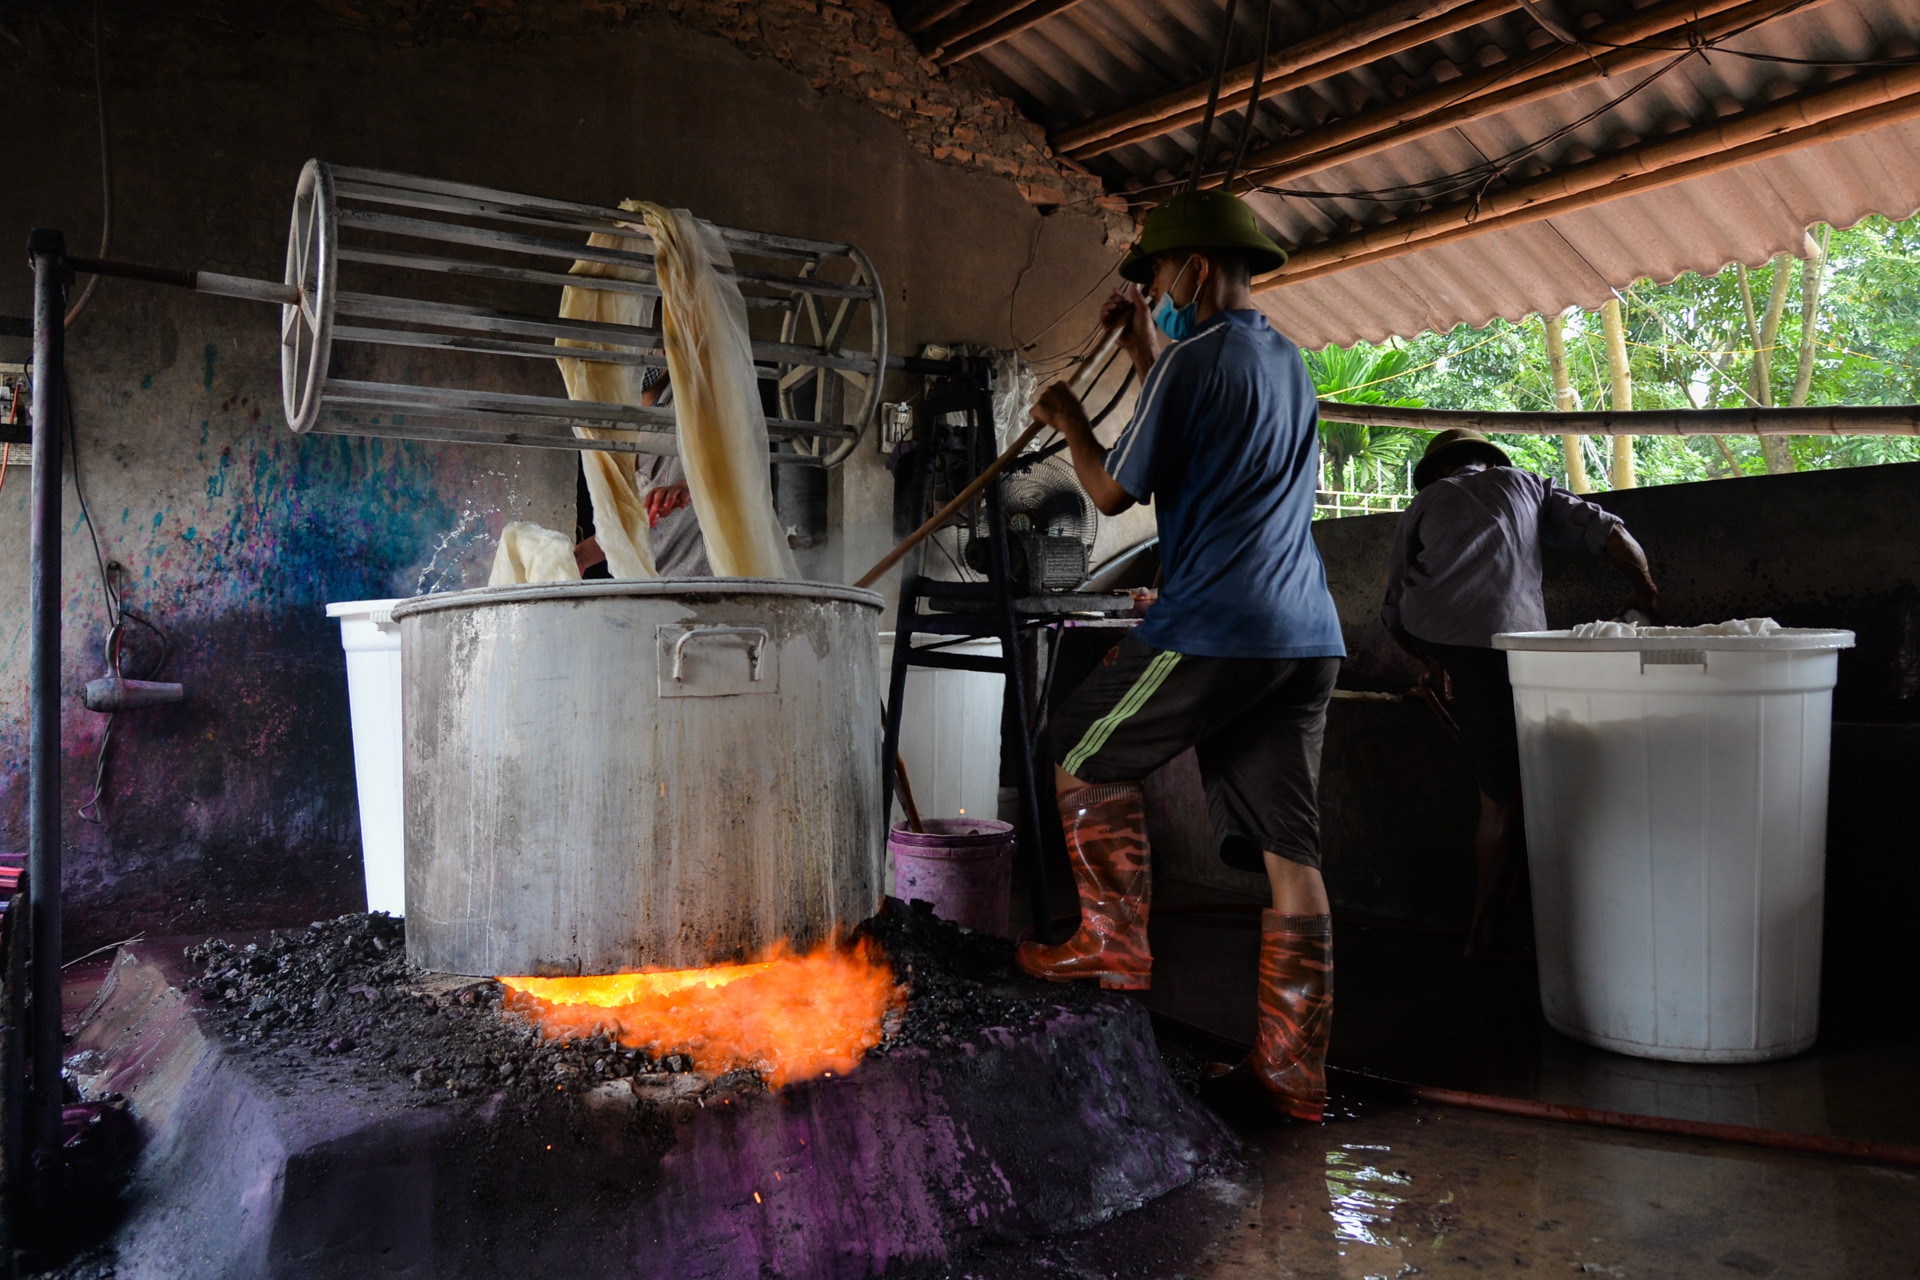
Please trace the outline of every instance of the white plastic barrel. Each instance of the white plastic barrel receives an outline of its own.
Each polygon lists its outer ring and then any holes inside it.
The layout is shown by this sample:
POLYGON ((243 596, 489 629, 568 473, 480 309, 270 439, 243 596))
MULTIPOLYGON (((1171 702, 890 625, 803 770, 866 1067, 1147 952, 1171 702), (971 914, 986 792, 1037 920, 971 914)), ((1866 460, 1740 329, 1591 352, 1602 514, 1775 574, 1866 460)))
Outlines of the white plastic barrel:
MULTIPOLYGON (((919 811, 925 819, 971 816, 998 818, 1001 732, 1004 679, 1002 674, 910 666, 908 672, 899 748, 919 811)), ((989 637, 942 645, 942 651, 999 659, 1001 650, 1000 640, 989 637)), ((890 687, 894 632, 880 633, 880 676, 883 688, 890 687)), ((905 816, 896 798, 893 817, 905 816)))
POLYGON ((398 599, 329 603, 326 615, 339 619, 347 669, 349 703, 368 910, 404 915, 404 818, 402 788, 401 632, 389 613, 398 599))
POLYGON ((1504 634, 1493 642, 1507 654, 1515 701, 1541 997, 1548 1024, 1576 1040, 1640 1057, 1693 1062, 1754 1062, 1789 1056, 1812 1045, 1818 1024, 1831 707, 1838 649, 1852 646, 1852 632, 1780 628, 1768 635, 1672 634, 1578 638, 1568 632, 1504 634))

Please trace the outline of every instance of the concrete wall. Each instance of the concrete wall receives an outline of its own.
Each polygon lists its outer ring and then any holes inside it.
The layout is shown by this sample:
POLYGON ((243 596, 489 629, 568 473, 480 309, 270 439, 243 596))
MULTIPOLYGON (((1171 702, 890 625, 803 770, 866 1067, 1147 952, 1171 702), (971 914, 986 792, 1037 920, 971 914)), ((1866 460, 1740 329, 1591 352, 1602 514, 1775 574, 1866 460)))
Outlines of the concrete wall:
MULTIPOLYGON (((279 278, 293 180, 309 156, 593 201, 640 194, 726 224, 856 242, 869 252, 886 284, 896 351, 937 340, 1009 345, 1078 307, 1046 340, 1068 345, 1085 331, 1097 301, 1081 301, 1118 254, 1108 209, 1036 209, 1015 179, 935 160, 892 119, 727 39, 657 16, 600 24, 506 28, 476 5, 469 19, 407 26, 407 8, 364 6, 376 19, 356 26, 301 6, 109 8, 106 49, 117 205, 113 257, 279 278)), ((78 948, 138 930, 173 932, 295 921, 360 905, 360 873, 341 651, 324 602, 476 585, 506 519, 572 528, 575 466, 570 455, 289 435, 280 417, 274 313, 255 306, 109 281, 69 335, 79 470, 105 557, 121 568, 129 606, 152 616, 174 640, 168 673, 190 689, 185 705, 124 715, 115 723, 102 825, 67 819, 69 939, 78 948)), ((9 14, 0 48, 0 116, 17 122, 0 241, 21 247, 29 225, 64 228, 76 253, 94 251, 100 204, 86 7, 61 4, 9 14)), ((17 552, 0 565, 0 846, 25 847, 26 477, 17 467, 0 487, 0 534, 17 552)), ((64 585, 67 812, 88 795, 104 719, 80 708, 78 688, 100 672, 104 615, 91 548, 69 485, 64 585)), ((839 568, 851 578, 885 548, 891 491, 878 452, 867 446, 833 480, 839 568)), ((505 387, 558 393, 557 373, 543 366, 490 373, 505 387)), ((0 315, 27 312, 29 279, 20 269, 0 274, 0 315)), ((402 375, 419 367, 390 357, 360 367, 402 375)), ((21 360, 25 343, 0 339, 0 360, 21 360)))

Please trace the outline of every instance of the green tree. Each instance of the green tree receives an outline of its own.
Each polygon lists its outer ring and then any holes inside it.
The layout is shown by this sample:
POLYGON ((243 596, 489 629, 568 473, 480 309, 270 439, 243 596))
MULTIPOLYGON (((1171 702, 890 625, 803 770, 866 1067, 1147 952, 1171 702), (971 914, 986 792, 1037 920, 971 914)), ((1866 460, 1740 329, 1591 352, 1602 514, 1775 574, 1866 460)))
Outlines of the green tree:
MULTIPOLYGON (((1848 230, 1816 228, 1799 255, 1781 255, 1765 265, 1704 276, 1688 273, 1664 285, 1641 280, 1619 292, 1636 409, 1729 407, 1754 404, 1920 404, 1920 218, 1899 222, 1872 217, 1848 230)), ((1494 320, 1482 328, 1424 334, 1404 344, 1308 356, 1322 395, 1364 382, 1377 403, 1410 402, 1453 408, 1545 411, 1557 407, 1540 323, 1494 320), (1364 376, 1356 374, 1382 352, 1398 357, 1364 376)), ((1661 484, 1766 472, 1769 463, 1757 437, 1643 437, 1636 444, 1640 484, 1661 484)), ((1904 437, 1791 438, 1774 456, 1774 468, 1814 469, 1920 460, 1920 440, 1904 437)), ((1577 403, 1598 408, 1611 403, 1606 352, 1599 316, 1572 310, 1562 322, 1570 387, 1577 403)), ((1511 436, 1499 441, 1520 465, 1566 482, 1566 457, 1554 436, 1511 436)), ((1603 478, 1608 472, 1606 442, 1588 438, 1580 446, 1588 477, 1603 478)), ((1330 460, 1341 446, 1327 441, 1330 460)), ((1357 400, 1357 390, 1332 397, 1357 400)))
MULTIPOLYGON (((1408 352, 1401 347, 1359 344, 1347 349, 1331 346, 1320 352, 1302 352, 1318 398, 1345 403, 1421 408, 1422 400, 1395 391, 1395 384, 1403 380, 1412 362, 1408 352)), ((1399 475, 1408 459, 1423 446, 1430 433, 1405 429, 1323 421, 1320 425, 1322 448, 1334 489, 1360 489, 1362 471, 1399 475)), ((1387 492, 1402 492, 1405 483, 1385 485, 1387 492)))

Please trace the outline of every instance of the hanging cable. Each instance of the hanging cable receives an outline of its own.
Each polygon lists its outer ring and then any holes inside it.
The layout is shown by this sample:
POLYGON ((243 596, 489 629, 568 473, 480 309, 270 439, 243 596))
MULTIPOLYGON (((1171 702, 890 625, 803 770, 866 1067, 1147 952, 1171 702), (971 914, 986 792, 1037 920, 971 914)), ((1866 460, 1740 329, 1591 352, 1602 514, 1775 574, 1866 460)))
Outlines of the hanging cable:
MULTIPOLYGON (((108 621, 105 651, 109 672, 121 675, 121 655, 126 646, 126 625, 130 623, 148 632, 158 644, 158 653, 149 668, 136 678, 150 680, 160 674, 172 652, 169 634, 142 614, 126 608, 109 572, 83 486, 77 446, 77 428, 70 383, 63 366, 61 382, 64 436, 76 500, 93 550, 108 621)), ((108 714, 96 754, 96 770, 92 795, 75 809, 79 818, 97 825, 103 821, 98 808, 104 792, 105 771, 117 716, 108 714)), ((50 465, 59 465, 57 455, 50 465)))
POLYGON ((1211 135, 1231 44, 1238 0, 1227 0, 1204 116, 1201 125, 1190 174, 1184 189, 1189 192, 1195 190, 1206 167, 1211 141, 1211 135))
POLYGON ((1494 182, 1505 176, 1512 168, 1587 126, 1647 89, 1694 55, 1682 53, 1624 92, 1543 137, 1473 167, 1421 181, 1391 187, 1337 191, 1281 187, 1263 183, 1254 184, 1257 189, 1267 193, 1311 200, 1348 200, 1384 204, 1396 204, 1416 201, 1429 202, 1471 190, 1479 200, 1494 182))
POLYGON ((1260 105, 1271 38, 1273 0, 1264 0, 1260 35, 1250 96, 1245 108, 1239 137, 1232 159, 1221 186, 1231 195, 1234 180, 1244 161, 1260 105))
MULTIPOLYGON (((1814 0, 1801 0, 1788 8, 1757 18, 1710 40, 1694 36, 1685 44, 1657 44, 1649 41, 1618 43, 1588 38, 1570 41, 1550 26, 1541 25, 1556 41, 1583 49, 1662 51, 1678 55, 1631 89, 1542 138, 1468 169, 1421 181, 1381 188, 1336 191, 1283 187, 1258 182, 1252 187, 1265 193, 1309 200, 1346 200, 1382 204, 1430 201, 1477 188, 1482 192, 1514 166, 1614 110, 1693 57, 1718 53, 1749 60, 1815 67, 1869 68, 1920 64, 1920 55, 1873 59, 1806 59, 1725 48, 1724 43, 1809 5, 1814 0)), ((1229 184, 1244 160, 1236 157, 1224 180, 1229 184)), ((1150 189, 1137 194, 1139 199, 1151 199, 1150 189)), ((1191 177, 1185 189, 1193 189, 1198 182, 1191 177)), ((1538 24, 1538 15, 1523 5, 1538 24)))
MULTIPOLYGON (((95 257, 108 258, 113 215, 113 191, 102 58, 103 31, 101 16, 101 0, 95 0, 93 8, 93 41, 94 71, 103 197, 100 247, 95 257)), ((98 287, 101 277, 95 273, 66 313, 62 327, 71 328, 88 303, 98 287)))

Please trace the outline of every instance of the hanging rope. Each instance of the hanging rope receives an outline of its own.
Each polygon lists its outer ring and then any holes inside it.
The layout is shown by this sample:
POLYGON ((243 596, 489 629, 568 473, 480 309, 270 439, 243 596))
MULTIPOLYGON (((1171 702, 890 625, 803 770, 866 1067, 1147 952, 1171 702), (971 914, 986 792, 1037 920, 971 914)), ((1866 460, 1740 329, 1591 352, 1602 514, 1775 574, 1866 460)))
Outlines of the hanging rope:
POLYGON ((1211 136, 1230 48, 1238 0, 1227 0, 1205 112, 1201 125, 1191 171, 1184 190, 1191 191, 1196 190, 1207 163, 1211 142, 1211 136))
POLYGON ((1259 108, 1271 37, 1271 25, 1274 5, 1273 0, 1264 0, 1261 31, 1256 59, 1254 76, 1244 114, 1238 142, 1222 184, 1223 189, 1232 194, 1234 180, 1242 166, 1254 128, 1255 118, 1259 108))

